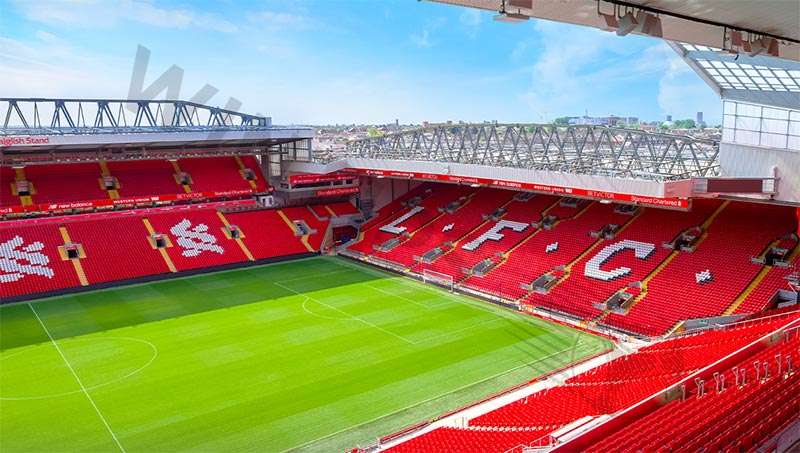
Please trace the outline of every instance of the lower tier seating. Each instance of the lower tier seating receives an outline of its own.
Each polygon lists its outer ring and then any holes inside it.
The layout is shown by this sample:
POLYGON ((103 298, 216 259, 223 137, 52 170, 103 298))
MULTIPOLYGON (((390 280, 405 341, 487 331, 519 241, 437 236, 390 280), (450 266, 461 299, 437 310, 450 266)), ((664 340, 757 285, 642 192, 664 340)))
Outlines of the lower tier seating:
POLYGON ((683 401, 674 401, 639 419, 633 421, 625 429, 593 445, 586 451, 593 452, 624 451, 702 451, 754 451, 800 416, 800 370, 797 366, 800 361, 800 336, 796 332, 787 340, 782 339, 772 346, 738 364, 736 374, 732 368, 723 373, 725 388, 717 387, 714 381, 706 382, 704 395, 699 395, 697 388, 687 391, 688 397, 683 401), (753 366, 756 362, 767 366, 761 369, 758 377, 753 366))
POLYGON ((59 248, 66 243, 57 223, 47 224, 26 226, 22 228, 8 227, 0 229, 0 298, 16 295, 54 290, 66 287, 77 286, 81 284, 72 262, 63 260, 59 248))
POLYGON ((201 209, 170 212, 148 216, 148 219, 156 233, 164 234, 170 239, 171 247, 166 248, 167 253, 178 270, 186 270, 227 264, 246 261, 247 257, 235 240, 231 239, 224 234, 224 224, 214 209, 201 209))
POLYGON ((714 381, 706 382, 706 388, 713 391, 699 399, 695 393, 684 401, 669 403, 647 416, 634 421, 616 434, 593 446, 590 451, 602 452, 621 451, 656 451, 667 443, 667 451, 721 451, 731 445, 744 446, 740 451, 751 451, 800 415, 800 371, 797 366, 800 361, 800 335, 795 327, 789 334, 769 335, 800 318, 800 312, 795 311, 739 324, 728 329, 708 331, 659 342, 570 379, 562 385, 538 392, 469 420, 467 428, 438 428, 390 448, 385 451, 439 453, 468 451, 519 453, 542 437, 584 417, 616 413, 659 393, 692 373, 768 336, 780 339, 776 344, 755 355, 743 358, 739 368, 747 370, 748 384, 738 387, 732 371, 726 371, 727 391, 714 391, 714 381), (752 362, 769 363, 770 376, 767 380, 764 373, 757 380, 752 362), (784 365, 779 373, 775 359, 779 354, 784 365), (789 372, 786 356, 790 357, 794 372, 789 372), (508 437, 492 436, 501 433, 515 433, 508 437))
POLYGON ((292 209, 303 211, 312 219, 304 218, 318 233, 305 237, 297 236, 278 210, 258 210, 221 215, 213 208, 196 206, 166 209, 144 215, 133 213, 102 214, 80 219, 65 217, 29 224, 18 222, 0 225, 0 298, 23 295, 106 282, 248 261, 248 252, 256 260, 319 250, 328 222, 316 220, 305 207, 289 209, 288 219, 296 216, 292 209), (232 236, 229 227, 233 227, 240 237, 232 236))
POLYGON ((86 257, 79 260, 89 283, 96 283, 140 277, 148 275, 170 272, 158 250, 153 248, 148 239, 149 234, 140 216, 119 216, 111 218, 71 222, 64 224, 73 243, 81 244, 86 257))
POLYGON ((465 429, 442 427, 383 451, 393 453, 435 453, 439 452, 468 453, 503 452, 518 446, 530 444, 547 434, 550 430, 532 429, 521 430, 517 429, 487 430, 477 429, 465 429))

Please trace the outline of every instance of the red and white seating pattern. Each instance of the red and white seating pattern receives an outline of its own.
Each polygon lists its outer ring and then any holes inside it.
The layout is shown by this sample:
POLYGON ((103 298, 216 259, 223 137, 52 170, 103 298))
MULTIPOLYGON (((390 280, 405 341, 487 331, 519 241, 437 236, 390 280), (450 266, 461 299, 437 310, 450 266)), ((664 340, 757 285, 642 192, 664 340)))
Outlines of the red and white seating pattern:
POLYGON ((170 238, 172 246, 165 249, 178 270, 185 270, 222 265, 238 262, 246 261, 247 257, 235 241, 227 238, 223 233, 224 225, 214 209, 201 209, 197 210, 169 212, 148 216, 150 222, 156 233, 163 234, 170 238))
MULTIPOLYGON (((121 213, 112 217, 75 220, 69 217, 63 217, 50 223, 0 227, 0 298, 55 290, 81 285, 78 266, 81 268, 88 285, 170 272, 169 266, 158 250, 153 248, 143 214, 121 213), (80 244, 85 255, 74 263, 70 260, 63 260, 58 248, 66 244, 59 227, 63 227, 72 244, 80 244)), ((225 225, 214 208, 194 208, 169 210, 148 214, 146 218, 156 234, 163 234, 173 246, 165 248, 168 257, 178 271, 209 267, 247 261, 248 257, 236 241, 227 237, 224 232, 225 225)), ((310 252, 301 239, 283 219, 277 210, 258 210, 227 214, 226 218, 230 224, 238 227, 242 235, 241 241, 256 260, 310 252)), ((304 213, 309 226, 319 230, 308 237, 308 243, 318 251, 329 222, 316 220, 306 207, 286 209, 288 219, 304 213)))
POLYGON ((81 284, 71 262, 62 260, 57 247, 65 245, 57 224, 31 225, 24 228, 0 228, 0 298, 21 294, 42 292, 81 284))

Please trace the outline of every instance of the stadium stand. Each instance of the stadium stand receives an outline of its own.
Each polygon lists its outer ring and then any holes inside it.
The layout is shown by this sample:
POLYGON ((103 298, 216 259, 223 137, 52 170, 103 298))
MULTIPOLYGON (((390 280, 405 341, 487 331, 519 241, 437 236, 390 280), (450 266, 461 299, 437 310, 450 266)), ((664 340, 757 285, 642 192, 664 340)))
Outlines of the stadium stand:
POLYGON ((52 290, 81 285, 79 278, 73 265, 68 259, 63 261, 58 248, 66 244, 58 225, 54 223, 48 224, 27 226, 23 228, 13 227, 0 227, 0 268, 3 272, 0 284, 0 298, 52 290))
POLYGON ((70 222, 64 225, 73 243, 81 244, 86 257, 80 260, 89 284, 140 277, 154 274, 170 272, 170 270, 157 250, 153 248, 148 240, 148 232, 140 216, 122 215, 111 218, 70 222))
POLYGON ((102 185, 101 167, 96 163, 82 163, 80 164, 37 165, 26 166, 24 170, 26 180, 33 184, 35 192, 32 196, 33 203, 48 203, 108 199, 109 195, 102 185))
POLYGON ((667 388, 728 356, 740 358, 739 369, 747 369, 748 384, 738 386, 732 370, 726 370, 727 390, 698 397, 696 393, 685 400, 668 403, 591 447, 588 451, 726 451, 732 445, 738 448, 732 451, 751 451, 798 417, 800 376, 796 365, 799 358, 800 335, 796 327, 785 333, 769 335, 800 318, 800 311, 753 319, 723 330, 709 330, 655 343, 569 379, 562 385, 541 391, 469 420, 467 428, 437 428, 384 450, 392 453, 477 451, 486 452, 522 452, 527 445, 539 445, 552 433, 582 418, 616 413, 663 392, 667 388), (741 352, 766 338, 777 338, 775 344, 754 355, 741 352), (753 362, 770 363, 771 375, 767 379, 765 370, 759 377, 751 367, 753 362), (775 359, 779 354, 784 365, 779 373, 775 359), (497 436, 496 433, 516 433, 507 437, 497 436), (795 364, 791 372, 788 362, 795 364))
POLYGON ((479 429, 442 427, 383 451, 394 453, 429 453, 442 452, 481 453, 493 451, 502 452, 523 444, 527 445, 547 434, 550 430, 534 429, 479 429))
POLYGON ((177 270, 185 270, 223 265, 247 260, 246 256, 236 242, 228 238, 223 234, 224 224, 214 209, 195 209, 173 212, 166 212, 148 216, 147 219, 156 233, 164 234, 170 239, 171 247, 167 247, 166 251, 177 270))
MULTIPOLYGON (((178 164, 182 171, 188 173, 191 178, 190 188, 195 192, 227 190, 232 189, 247 189, 252 187, 243 176, 240 171, 244 166, 234 157, 208 157, 202 158, 179 159, 178 164)), ((263 180, 263 176, 258 178, 263 180)))
POLYGON ((14 195, 15 189, 15 172, 13 168, 9 166, 0 166, 0 180, 3 184, 0 184, 0 206, 18 206, 22 203, 18 195, 14 195))
POLYGON ((455 243, 462 237, 485 222, 483 216, 506 204, 514 194, 505 190, 484 188, 471 195, 464 205, 451 214, 444 214, 418 231, 411 234, 409 240, 388 252, 377 252, 376 255, 407 266, 411 266, 417 261, 414 257, 423 255, 427 252, 448 242, 455 243))
MULTIPOLYGON (((550 229, 540 228, 516 248, 509 252, 507 261, 496 271, 482 278, 471 277, 463 283, 467 286, 510 299, 517 299, 528 294, 519 284, 528 284, 543 274, 559 266, 567 265, 598 240, 588 235, 590 231, 599 230, 602 226, 615 223, 622 225, 631 218, 628 216, 614 215, 614 206, 594 203, 584 211, 575 213, 572 217, 563 218, 550 229)), ((548 215, 547 207, 552 206, 557 197, 537 196, 530 203, 539 198, 545 205, 541 213, 536 213, 538 218, 548 215)), ((515 202, 509 208, 510 213, 514 211, 515 202)))
POLYGON ((779 433, 800 415, 800 374, 796 365, 800 359, 800 336, 796 330, 789 340, 780 341, 759 353, 743 360, 734 367, 723 373, 725 386, 708 385, 702 395, 695 389, 685 400, 672 402, 633 422, 622 432, 612 435, 588 448, 589 452, 662 450, 671 451, 752 451, 760 447, 773 436, 779 433), (765 364, 764 368, 754 369, 753 364, 765 364))
POLYGON ((147 196, 149 195, 183 193, 185 189, 174 179, 175 171, 170 162, 163 160, 145 160, 139 161, 108 162, 109 173, 116 178, 120 186, 118 191, 121 197, 147 196))
MULTIPOLYGON (((441 215, 438 209, 444 207, 460 198, 469 196, 474 190, 468 186, 444 185, 429 184, 424 189, 415 192, 425 196, 417 206, 412 207, 408 206, 396 212, 381 223, 378 228, 369 228, 365 231, 363 240, 354 246, 354 250, 368 255, 374 252, 373 246, 379 246, 389 240, 396 238, 399 234, 383 231, 396 222, 395 228, 402 229, 404 233, 410 234, 441 215), (417 207, 421 207, 421 210, 417 209, 415 215, 409 215, 417 207)), ((418 195, 404 197, 407 201, 418 195)))
POLYGON ((708 227, 706 239, 701 236, 700 241, 693 252, 673 252, 674 258, 648 284, 643 297, 626 316, 610 313, 605 323, 618 326, 623 319, 626 326, 637 326, 637 331, 652 335, 663 333, 680 320, 720 315, 757 275, 761 267, 750 263, 750 258, 761 254, 769 244, 794 228, 795 222, 788 214, 789 210, 785 207, 735 203, 729 203, 708 227), (709 272, 711 281, 703 280, 703 272, 709 272))
POLYGON ((309 251, 295 234, 292 229, 281 216, 277 210, 258 210, 226 214, 229 223, 239 226, 244 236, 242 241, 252 253, 255 259, 263 259, 308 252, 309 251), (259 235, 258 231, 265 231, 264 235, 259 235))
POLYGON ((424 190, 430 194, 418 204, 424 209, 411 216, 412 207, 400 209, 367 227, 363 240, 349 248, 392 262, 419 274, 430 270, 449 275, 463 288, 560 313, 580 321, 647 336, 663 334, 682 320, 736 313, 744 314, 762 310, 776 290, 784 285, 788 269, 750 262, 752 258, 763 259, 772 246, 784 253, 786 267, 797 253, 796 224, 790 207, 696 199, 691 212, 669 212, 652 208, 620 209, 621 205, 605 204, 539 195, 525 201, 513 199, 498 189, 481 189, 474 193, 452 214, 427 212, 445 199, 439 186, 426 184, 424 190), (502 228, 502 240, 484 240, 502 220, 533 225, 520 232, 502 228), (596 308, 618 292, 622 293, 618 312, 596 308), (393 249, 375 251, 375 247, 396 237, 393 249), (481 272, 471 275, 463 273, 477 265, 481 272), (548 286, 534 287, 534 281, 548 281, 548 286), (494 219, 485 217, 490 213, 497 215, 494 219))
POLYGON ((35 224, 0 225, 0 298, 30 294, 159 274, 219 266, 251 260, 256 260, 319 251, 329 222, 316 220, 307 207, 236 212, 223 215, 207 204, 195 207, 183 207, 177 210, 157 209, 146 214, 124 211, 79 219, 68 216, 43 220, 35 224), (319 232, 306 236, 294 234, 289 218, 301 219, 319 232), (231 237, 229 226, 235 227, 241 237, 231 237), (160 251, 156 236, 162 241, 160 251))

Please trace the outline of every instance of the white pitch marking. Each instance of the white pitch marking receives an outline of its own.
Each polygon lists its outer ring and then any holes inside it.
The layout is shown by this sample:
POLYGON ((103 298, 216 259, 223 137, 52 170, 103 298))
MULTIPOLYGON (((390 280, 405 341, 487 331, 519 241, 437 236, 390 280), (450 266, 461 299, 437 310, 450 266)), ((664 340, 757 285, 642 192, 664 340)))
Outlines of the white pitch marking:
POLYGON ((317 299, 298 292, 277 282, 273 282, 275 285, 280 287, 297 295, 305 297, 338 312, 339 312, 349 317, 397 338, 412 345, 417 343, 382 328, 351 314, 325 303, 317 299))
POLYGON ((126 452, 125 451, 119 440, 102 414, 80 379, 67 359, 39 316, 32 305, 29 302, 28 305, 43 328, 54 346, 60 355, 85 394, 116 443, 122 453, 126 452))
POLYGON ((282 280, 278 283, 283 283, 293 281, 301 280, 305 280, 315 278, 322 276, 335 274, 347 272, 351 272, 348 270, 337 270, 339 271, 334 271, 323 273, 319 273, 311 275, 301 277, 293 278, 282 280))
POLYGON ((450 305, 449 302, 440 303, 432 305, 423 304, 401 295, 383 290, 377 287, 373 286, 368 283, 362 284, 367 287, 385 294, 407 301, 427 309, 433 309, 445 305, 450 305))

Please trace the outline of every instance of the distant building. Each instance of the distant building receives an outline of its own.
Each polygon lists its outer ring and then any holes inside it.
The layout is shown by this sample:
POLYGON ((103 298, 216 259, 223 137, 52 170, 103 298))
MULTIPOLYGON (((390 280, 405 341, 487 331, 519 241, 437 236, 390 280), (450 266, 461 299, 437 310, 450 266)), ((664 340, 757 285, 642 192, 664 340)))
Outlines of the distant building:
POLYGON ((702 125, 704 125, 703 112, 697 112, 696 119, 696 126, 699 127, 702 125))
POLYGON ((667 115, 666 118, 666 122, 671 123, 672 123, 672 115, 667 115))

